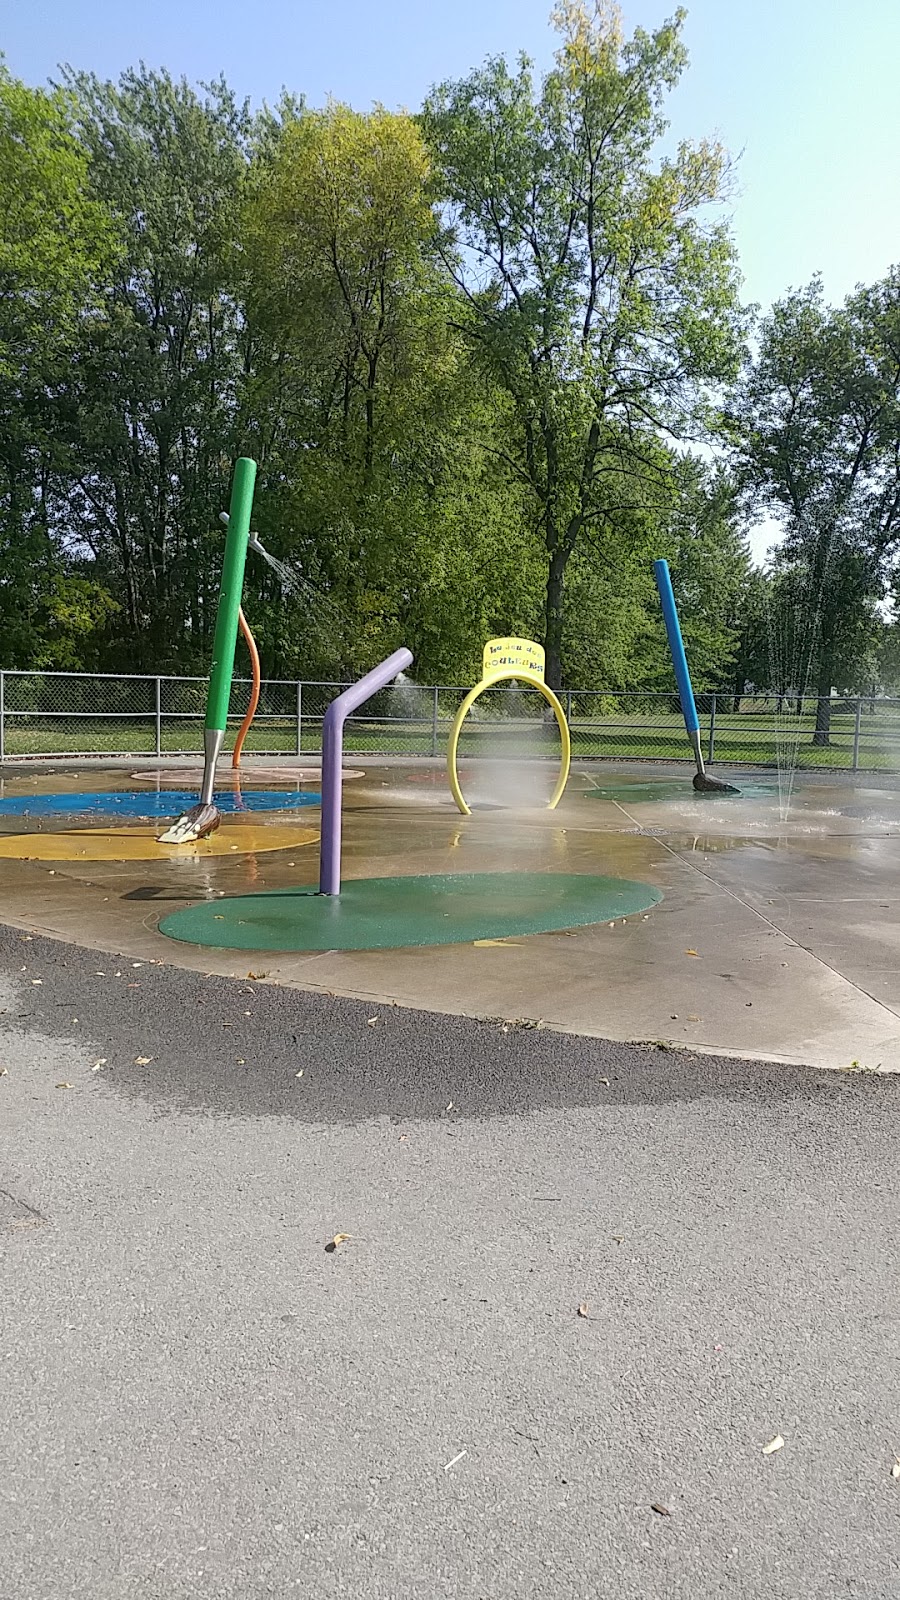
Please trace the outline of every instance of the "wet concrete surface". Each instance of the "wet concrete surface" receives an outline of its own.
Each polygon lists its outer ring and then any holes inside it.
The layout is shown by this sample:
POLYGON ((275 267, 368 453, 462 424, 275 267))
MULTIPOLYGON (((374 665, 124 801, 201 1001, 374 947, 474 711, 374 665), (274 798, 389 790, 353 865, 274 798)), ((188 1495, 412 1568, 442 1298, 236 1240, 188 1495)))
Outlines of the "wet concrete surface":
MULTIPOLYGON (((888 1071, 900 1068, 900 789, 891 779, 800 775, 785 816, 773 775, 748 775, 746 795, 719 800, 695 795, 687 768, 661 772, 586 764, 576 771, 558 812, 540 810, 541 787, 552 785, 553 767, 504 768, 502 798, 530 802, 514 810, 490 807, 491 775, 481 763, 468 783, 486 805, 466 819, 455 812, 440 763, 359 762, 362 775, 345 789, 344 866, 349 877, 488 871, 594 873, 646 881, 665 896, 653 911, 613 924, 526 937, 487 947, 458 945, 436 949, 324 952, 262 958, 175 945, 156 931, 161 916, 198 900, 316 881, 316 844, 268 852, 238 851, 215 860, 103 863, 1 861, 4 920, 96 947, 235 976, 262 969, 272 981, 456 1013, 537 1020, 560 1029, 622 1039, 664 1040, 695 1048, 818 1065, 888 1071)), ((124 767, 19 772, 3 778, 4 795, 26 789, 128 787, 157 780, 133 762, 124 767)), ((175 763, 162 781, 183 788, 183 772, 175 763)), ((307 761, 304 780, 316 783, 307 761)))
POLYGON ((572 1600, 572 1596, 766 1600, 893 1600, 900 1590, 896 1439, 899 1079, 707 1057, 365 1003, 128 960, 115 964, 76 947, 0 928, 0 1261, 3 1270, 0 1543, 3 1600, 264 1600, 297 1594, 321 1600, 572 1600))

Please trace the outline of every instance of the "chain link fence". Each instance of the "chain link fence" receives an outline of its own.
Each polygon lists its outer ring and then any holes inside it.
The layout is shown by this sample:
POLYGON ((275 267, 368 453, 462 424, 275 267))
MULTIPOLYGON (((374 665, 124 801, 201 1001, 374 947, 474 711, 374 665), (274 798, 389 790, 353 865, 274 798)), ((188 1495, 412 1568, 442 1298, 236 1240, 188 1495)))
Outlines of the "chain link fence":
MULTIPOLYGON (((105 675, 7 670, 0 672, 0 760, 60 756, 197 755, 201 750, 207 679, 164 676, 105 675)), ((900 772, 900 699, 832 697, 828 700, 720 693, 697 696, 705 753, 710 762, 750 766, 796 765, 807 768, 900 772)), ((572 691, 562 693, 575 757, 653 760, 691 760, 676 695, 668 693, 572 691)), ((344 734, 347 753, 417 757, 442 755, 465 688, 458 686, 418 686, 403 681, 384 689, 348 720, 344 734)), ((458 746, 461 758, 557 757, 558 733, 546 702, 526 685, 513 682, 486 690, 472 706, 458 746)), ((245 746, 247 753, 288 757, 319 756, 324 712, 343 685, 339 683, 263 681, 258 711, 245 746)), ((233 736, 247 708, 250 681, 234 681, 230 721, 233 736)))

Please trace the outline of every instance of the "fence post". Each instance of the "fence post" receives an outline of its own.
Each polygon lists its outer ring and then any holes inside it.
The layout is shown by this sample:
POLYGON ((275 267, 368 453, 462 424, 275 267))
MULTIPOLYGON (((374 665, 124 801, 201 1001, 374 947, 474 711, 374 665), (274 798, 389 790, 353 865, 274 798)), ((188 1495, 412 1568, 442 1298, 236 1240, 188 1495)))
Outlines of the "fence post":
POLYGON ((714 760, 715 748, 716 712, 716 695, 714 692, 710 698, 710 717, 707 761, 711 764, 714 760))
POLYGON ((157 675, 155 679, 155 752, 157 759, 161 758, 161 678, 157 675))
POLYGON ((569 724, 571 724, 572 709, 572 691, 570 688, 566 693, 566 704, 565 709, 566 719, 569 724))
POLYGON ((298 757, 302 755, 302 681, 298 679, 297 686, 296 719, 296 753, 298 757))
POLYGON ((5 672, 0 669, 0 762, 5 758, 5 672))
POLYGON ((856 702, 853 743, 852 770, 857 771, 859 767, 859 755, 861 728, 862 706, 862 698, 860 695, 856 702))
POLYGON ((432 721, 432 757, 436 757, 438 750, 438 714, 439 710, 438 699, 438 687, 434 685, 433 692, 432 721))

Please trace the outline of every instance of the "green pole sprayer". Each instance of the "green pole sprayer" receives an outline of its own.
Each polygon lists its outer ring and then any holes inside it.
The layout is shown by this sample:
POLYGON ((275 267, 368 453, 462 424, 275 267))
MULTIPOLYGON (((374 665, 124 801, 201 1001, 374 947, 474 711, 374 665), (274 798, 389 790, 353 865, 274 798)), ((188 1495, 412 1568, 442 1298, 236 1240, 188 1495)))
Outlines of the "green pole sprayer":
POLYGON ((205 836, 219 827, 220 815, 213 801, 217 763, 223 746, 227 726, 247 550, 250 539, 250 524, 257 465, 251 458, 239 458, 234 468, 222 577, 217 614, 204 729, 204 769, 199 801, 160 836, 160 843, 185 843, 205 836))

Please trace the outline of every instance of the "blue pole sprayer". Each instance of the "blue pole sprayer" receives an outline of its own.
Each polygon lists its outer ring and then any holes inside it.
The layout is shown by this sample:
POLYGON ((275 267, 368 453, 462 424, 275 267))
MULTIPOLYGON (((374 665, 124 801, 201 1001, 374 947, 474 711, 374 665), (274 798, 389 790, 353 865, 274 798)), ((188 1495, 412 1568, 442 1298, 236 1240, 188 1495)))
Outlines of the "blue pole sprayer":
POLYGON ((711 777, 706 773, 701 743, 700 726, 668 563, 664 558, 653 563, 675 675, 684 722, 693 751, 697 770, 693 781, 695 789, 706 792, 738 793, 734 787, 711 777))

